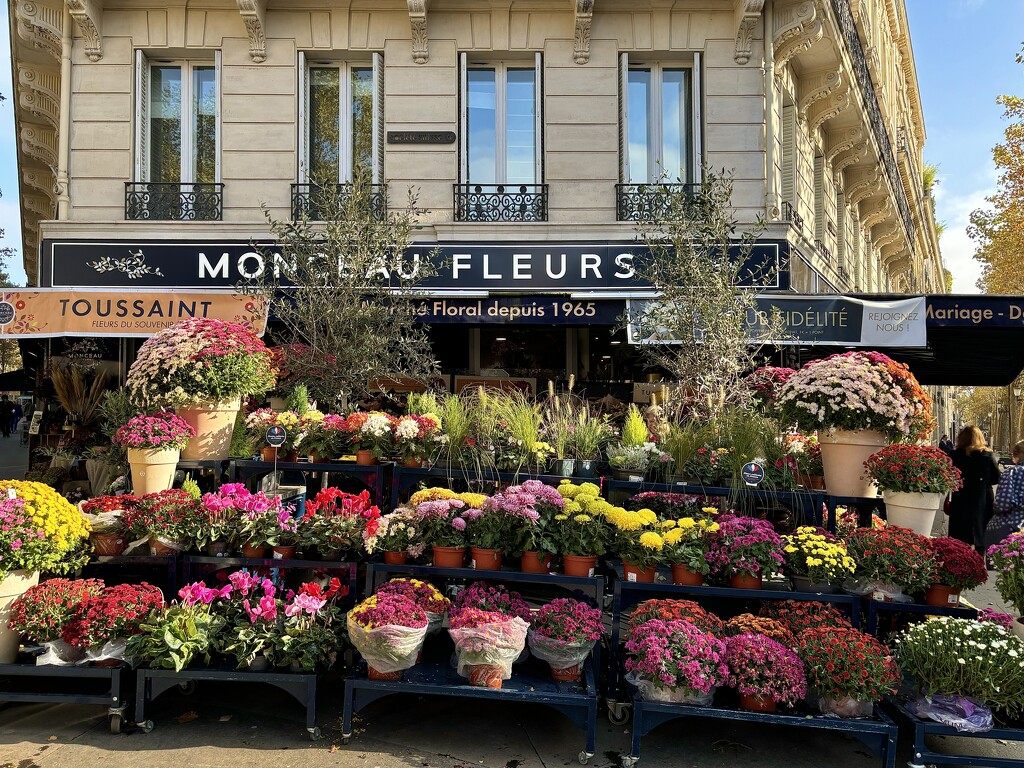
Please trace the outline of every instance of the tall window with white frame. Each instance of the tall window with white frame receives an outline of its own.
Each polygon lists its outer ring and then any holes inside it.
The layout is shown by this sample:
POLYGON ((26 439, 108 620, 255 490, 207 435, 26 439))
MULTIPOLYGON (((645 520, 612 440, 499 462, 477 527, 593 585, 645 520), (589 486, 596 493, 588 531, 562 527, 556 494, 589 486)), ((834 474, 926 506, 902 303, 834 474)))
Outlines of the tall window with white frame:
POLYGON ((547 191, 542 181, 541 78, 542 69, 540 53, 531 60, 470 62, 464 52, 461 56, 461 183, 456 186, 456 219, 462 221, 543 221, 547 219, 547 191))
POLYGON ((699 54, 695 54, 693 63, 630 60, 628 53, 621 53, 619 78, 620 122, 620 181, 617 198, 618 218, 622 220, 636 220, 656 213, 658 194, 652 184, 692 184, 700 182, 700 122, 699 54))
POLYGON ((373 184, 369 199, 376 215, 382 216, 386 208, 386 196, 383 190, 383 60, 378 52, 365 61, 313 61, 303 51, 299 55, 300 86, 299 181, 293 188, 293 218, 305 216, 314 219, 322 218, 317 192, 324 185, 336 185, 341 195, 356 178, 373 184))
POLYGON ((126 219, 215 220, 222 217, 222 198, 220 180, 220 147, 219 50, 213 60, 149 61, 143 51, 136 51, 136 126, 135 181, 127 183, 126 192, 126 219))

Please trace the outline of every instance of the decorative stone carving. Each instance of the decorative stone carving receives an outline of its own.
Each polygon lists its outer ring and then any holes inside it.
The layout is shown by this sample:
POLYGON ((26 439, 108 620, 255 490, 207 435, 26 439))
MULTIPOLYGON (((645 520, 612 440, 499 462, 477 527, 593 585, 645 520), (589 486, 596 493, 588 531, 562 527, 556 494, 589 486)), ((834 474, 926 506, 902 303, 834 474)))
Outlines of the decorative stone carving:
POLYGON ((267 0, 237 0, 237 4, 248 34, 250 46, 250 57, 254 63, 263 63, 266 59, 265 19, 267 0))
POLYGON ((863 228, 869 231, 891 217, 893 213, 892 203, 888 195, 873 198, 873 205, 866 205, 861 211, 861 220, 863 228))
POLYGON ((46 196, 35 194, 22 194, 22 204, 26 212, 33 214, 39 219, 44 220, 49 220, 54 218, 55 205, 52 199, 46 196))
POLYGON ((430 0, 407 0, 411 26, 412 48, 413 61, 418 64, 428 63, 429 58, 427 25, 427 13, 430 0))
POLYGON ((734 60, 737 64, 744 65, 748 63, 752 54, 754 32, 763 11, 765 0, 735 0, 736 26, 737 30, 735 44, 734 60))
POLYGON ((18 0, 14 8, 18 35, 36 48, 45 51, 59 62, 62 48, 64 10, 60 0, 18 0))
POLYGON ((58 71, 19 63, 18 70, 18 92, 21 106, 36 115, 43 118, 54 128, 59 127, 59 99, 60 79, 58 71))
POLYGON ((791 59, 799 53, 807 50, 823 37, 823 14, 818 0, 782 0, 774 6, 775 35, 774 40, 775 54, 775 66, 777 71, 782 71, 791 59))
POLYGON ((76 24, 85 41, 85 53, 91 61, 95 62, 102 58, 102 26, 103 0, 65 0, 69 12, 76 24))
POLYGON ((840 155, 847 152, 856 146, 863 138, 863 131, 858 125, 839 132, 830 132, 826 134, 825 147, 825 161, 830 167, 840 155))
POLYGON ((837 90, 811 105, 806 118, 809 132, 812 135, 827 122, 836 118, 852 105, 852 93, 848 81, 844 80, 837 90))
POLYGON ((574 60, 576 64, 586 64, 590 57, 591 25, 595 0, 571 0, 573 4, 575 25, 574 40, 574 60))
POLYGON ((23 188, 26 187, 37 191, 50 200, 50 206, 55 205, 56 197, 56 192, 53 173, 49 172, 48 170, 36 168, 26 168, 22 173, 22 182, 23 188))
POLYGON ((45 164, 53 173, 58 163, 58 143, 57 134, 55 130, 36 125, 22 125, 20 132, 21 143, 24 154, 45 164))
POLYGON ((836 69, 832 68, 822 71, 807 73, 800 78, 798 85, 799 96, 798 105, 798 115, 801 120, 806 120, 811 106, 825 99, 831 94, 837 91, 844 83, 844 79, 841 73, 836 69))
POLYGON ((843 172, 846 168, 860 161, 866 153, 865 135, 862 128, 856 127, 840 133, 832 146, 833 151, 825 156, 832 165, 833 173, 838 180, 843 172))
POLYGON ((847 174, 847 183, 845 189, 846 198, 851 207, 856 208, 862 200, 878 194, 882 186, 882 177, 877 167, 868 167, 855 170, 847 174))

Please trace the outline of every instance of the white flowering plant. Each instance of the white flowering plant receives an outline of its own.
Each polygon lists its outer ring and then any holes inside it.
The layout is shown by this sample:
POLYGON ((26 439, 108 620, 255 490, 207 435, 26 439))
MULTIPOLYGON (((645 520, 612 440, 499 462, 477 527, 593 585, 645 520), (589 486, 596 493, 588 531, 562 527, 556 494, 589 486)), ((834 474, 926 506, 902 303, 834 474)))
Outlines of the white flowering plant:
POLYGON ((913 679, 925 696, 938 694, 971 698, 1010 718, 1014 718, 1024 713, 1024 642, 1002 626, 994 622, 946 617, 939 617, 912 625, 895 638, 894 654, 905 677, 913 679))

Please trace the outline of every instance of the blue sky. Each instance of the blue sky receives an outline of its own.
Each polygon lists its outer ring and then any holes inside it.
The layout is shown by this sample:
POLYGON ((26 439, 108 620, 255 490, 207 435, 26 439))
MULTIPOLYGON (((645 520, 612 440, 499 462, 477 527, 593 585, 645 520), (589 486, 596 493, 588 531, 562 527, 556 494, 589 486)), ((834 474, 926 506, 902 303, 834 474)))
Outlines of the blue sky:
MULTIPOLYGON (((955 276, 955 292, 975 292, 980 269, 971 256, 975 248, 965 233, 969 215, 995 189, 996 178, 990 148, 1001 139, 1004 123, 994 97, 1001 93, 1024 94, 1024 67, 1013 60, 1024 39, 1024 2, 1020 0, 906 0, 927 129, 926 161, 939 165, 939 185, 936 192, 938 218, 948 226, 940 244, 947 264, 955 276)), ((8 26, 8 3, 0 3, 0 91, 6 98, 0 107, 0 224, 6 232, 5 243, 20 248, 18 197, 8 26)), ((24 280, 20 255, 9 268, 16 283, 24 280)))

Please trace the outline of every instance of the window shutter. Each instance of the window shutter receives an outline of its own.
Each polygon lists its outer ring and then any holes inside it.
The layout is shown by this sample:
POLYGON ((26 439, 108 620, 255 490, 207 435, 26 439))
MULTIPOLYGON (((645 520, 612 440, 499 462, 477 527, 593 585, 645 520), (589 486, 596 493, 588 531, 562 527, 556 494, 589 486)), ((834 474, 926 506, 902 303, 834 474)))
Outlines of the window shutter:
POLYGON ((300 184, 308 182, 308 147, 309 125, 308 94, 308 68, 305 51, 299 51, 297 67, 297 158, 298 166, 297 179, 300 184))
POLYGON ((837 190, 836 197, 836 255, 838 264, 843 268, 848 270, 847 257, 846 237, 847 231, 846 226, 847 220, 845 206, 845 196, 843 192, 837 190))
POLYGON ((148 131, 149 123, 149 69, 147 59, 143 51, 136 49, 135 54, 135 84, 136 106, 135 143, 135 167, 134 171, 135 181, 148 181, 149 171, 148 149, 149 139, 148 131))
POLYGON ((826 199, 824 176, 824 157, 817 153, 814 158, 814 201, 815 223, 815 238, 822 243, 826 243, 826 226, 825 197, 826 199))
POLYGON ((468 173, 468 65, 466 52, 460 52, 459 57, 459 141, 459 164, 460 182, 465 183, 469 182, 468 173))
POLYGON ((621 183, 629 183, 630 178, 629 169, 628 114, 628 52, 621 52, 619 56, 618 87, 619 111, 619 179, 621 183))
POLYGON ((373 132, 372 141, 373 183, 378 184, 384 183, 384 153, 386 140, 385 133, 384 106, 384 65, 382 53, 374 52, 373 57, 373 132))
POLYGON ((702 57, 700 52, 694 52, 694 59, 692 85, 692 118, 693 172, 691 177, 694 183, 701 183, 703 175, 702 123, 702 57))
POLYGON ((797 203, 796 194, 796 109, 794 105, 784 105, 782 118, 783 130, 782 197, 784 202, 788 202, 795 208, 797 203))
POLYGON ((215 52, 215 87, 216 91, 215 98, 215 179, 218 183, 222 181, 221 147, 222 147, 222 112, 221 105, 222 83, 222 51, 218 48, 215 52))
POLYGON ((535 183, 540 184, 544 183, 544 154, 543 89, 543 58, 542 53, 538 51, 535 55, 535 145, 536 158, 535 183))

